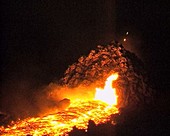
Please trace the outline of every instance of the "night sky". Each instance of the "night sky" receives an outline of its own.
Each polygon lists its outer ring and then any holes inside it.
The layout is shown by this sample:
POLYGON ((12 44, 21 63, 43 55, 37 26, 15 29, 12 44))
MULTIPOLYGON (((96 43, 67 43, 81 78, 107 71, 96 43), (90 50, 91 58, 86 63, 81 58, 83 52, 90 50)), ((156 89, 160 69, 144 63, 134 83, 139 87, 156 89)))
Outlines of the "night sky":
POLYGON ((81 55, 87 55, 90 50, 95 48, 97 44, 106 44, 115 39, 121 41, 126 32, 129 31, 129 39, 131 39, 131 44, 130 49, 138 54, 145 63, 151 78, 155 83, 157 89, 165 92, 169 87, 168 75, 170 71, 168 68, 169 59, 168 57, 169 51, 167 48, 169 44, 168 33, 168 16, 169 12, 168 2, 164 1, 160 2, 144 0, 137 1, 135 0, 108 0, 106 3, 106 0, 74 0, 70 1, 62 0, 31 0, 25 1, 21 0, 17 1, 7 0, 1 0, 1 44, 0 48, 1 52, 1 97, 3 97, 3 101, 15 95, 24 93, 24 95, 30 97, 31 93, 30 91, 43 85, 46 85, 52 81, 60 78, 68 66, 75 62, 81 55))

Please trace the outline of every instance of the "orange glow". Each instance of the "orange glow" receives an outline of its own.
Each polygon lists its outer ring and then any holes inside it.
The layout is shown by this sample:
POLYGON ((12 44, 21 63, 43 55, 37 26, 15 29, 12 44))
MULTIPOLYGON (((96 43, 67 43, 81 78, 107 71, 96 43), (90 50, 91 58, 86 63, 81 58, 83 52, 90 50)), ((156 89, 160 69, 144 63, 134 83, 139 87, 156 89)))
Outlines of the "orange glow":
POLYGON ((14 123, 14 124, 6 128, 2 127, 0 127, 0 135, 5 136, 15 135, 19 136, 28 135, 33 135, 38 136, 45 135, 54 136, 65 135, 72 130, 72 129, 75 125, 78 129, 83 129, 87 130, 88 122, 89 120, 93 120, 96 124, 106 123, 104 122, 109 121, 110 115, 113 114, 118 113, 118 108, 113 105, 117 105, 117 100, 116 89, 112 87, 112 82, 118 78, 118 74, 116 73, 107 78, 104 89, 96 88, 96 94, 94 100, 93 99, 85 100, 76 100, 71 102, 70 106, 66 109, 62 111, 58 111, 43 117, 29 118, 15 122, 14 123), (109 104, 110 106, 107 105, 109 104))
POLYGON ((107 104, 112 105, 117 105, 117 100, 116 89, 114 88, 112 88, 112 82, 118 78, 118 74, 116 73, 108 77, 105 83, 104 89, 98 88, 96 88, 95 100, 100 100, 107 103, 107 104))

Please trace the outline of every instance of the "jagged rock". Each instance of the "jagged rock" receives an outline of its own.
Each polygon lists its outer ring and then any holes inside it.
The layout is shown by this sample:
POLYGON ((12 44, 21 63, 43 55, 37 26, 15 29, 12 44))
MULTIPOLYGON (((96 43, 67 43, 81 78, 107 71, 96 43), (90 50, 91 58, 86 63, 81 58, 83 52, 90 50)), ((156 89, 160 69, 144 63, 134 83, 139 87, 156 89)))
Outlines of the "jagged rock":
POLYGON ((66 71, 64 77, 60 80, 63 85, 70 87, 76 87, 80 85, 84 85, 85 86, 89 85, 93 83, 99 83, 97 84, 103 83, 108 76, 112 73, 117 72, 119 73, 119 77, 115 84, 116 90, 117 88, 117 93, 119 97, 118 102, 120 107, 123 107, 127 105, 134 105, 138 106, 140 104, 145 104, 152 101, 152 95, 153 91, 148 84, 148 81, 146 72, 144 68, 144 64, 142 62, 135 54, 130 52, 123 47, 120 43, 112 42, 108 45, 98 45, 96 49, 91 51, 87 57, 85 56, 80 57, 77 62, 71 65, 66 71))

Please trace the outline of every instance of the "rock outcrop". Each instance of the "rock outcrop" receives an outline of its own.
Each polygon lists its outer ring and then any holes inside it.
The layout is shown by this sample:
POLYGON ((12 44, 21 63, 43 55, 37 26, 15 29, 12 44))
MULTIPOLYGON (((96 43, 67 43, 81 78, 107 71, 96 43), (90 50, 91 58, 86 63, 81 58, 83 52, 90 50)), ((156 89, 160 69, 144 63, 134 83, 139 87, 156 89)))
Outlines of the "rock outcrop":
POLYGON ((152 102, 152 95, 153 91, 149 85, 149 84, 146 72, 144 68, 144 64, 143 63, 135 54, 130 52, 124 48, 121 44, 114 41, 107 45, 98 45, 96 49, 95 50, 91 50, 88 56, 83 56, 79 58, 77 62, 68 67, 68 68, 65 73, 63 78, 60 80, 62 84, 72 88, 76 87, 80 85, 88 86, 94 83, 101 86, 105 79, 112 73, 117 72, 119 73, 119 77, 115 84, 113 85, 116 87, 118 96, 119 96, 118 105, 121 107, 132 105, 139 106, 137 105, 146 104, 152 102))

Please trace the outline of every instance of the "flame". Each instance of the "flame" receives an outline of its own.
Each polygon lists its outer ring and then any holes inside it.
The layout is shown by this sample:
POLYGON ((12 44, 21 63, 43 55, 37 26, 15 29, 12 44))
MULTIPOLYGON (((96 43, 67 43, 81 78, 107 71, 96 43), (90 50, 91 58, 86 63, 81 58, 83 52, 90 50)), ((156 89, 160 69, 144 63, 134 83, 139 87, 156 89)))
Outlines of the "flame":
POLYGON ((117 105, 117 97, 118 97, 116 93, 116 89, 112 87, 112 82, 118 78, 118 73, 115 73, 108 77, 105 83, 104 89, 98 88, 96 88, 95 100, 100 100, 110 105, 117 105))
POLYGON ((85 101, 79 100, 73 101, 67 109, 53 113, 43 117, 29 118, 15 122, 14 123, 13 125, 9 126, 6 128, 2 126, 1 128, 0 126, 0 135, 6 136, 13 135, 21 136, 26 135, 34 135, 38 136, 45 135, 54 136, 65 135, 72 130, 72 129, 75 125, 78 129, 83 129, 87 130, 89 120, 93 120, 96 124, 100 124, 109 121, 111 113, 112 114, 114 114, 119 112, 117 107, 113 106, 117 104, 117 100, 116 89, 112 87, 112 82, 118 78, 118 74, 116 73, 107 78, 104 89, 96 88, 96 91, 95 100, 83 100, 85 101), (112 106, 108 106, 108 104, 110 105, 112 106))

